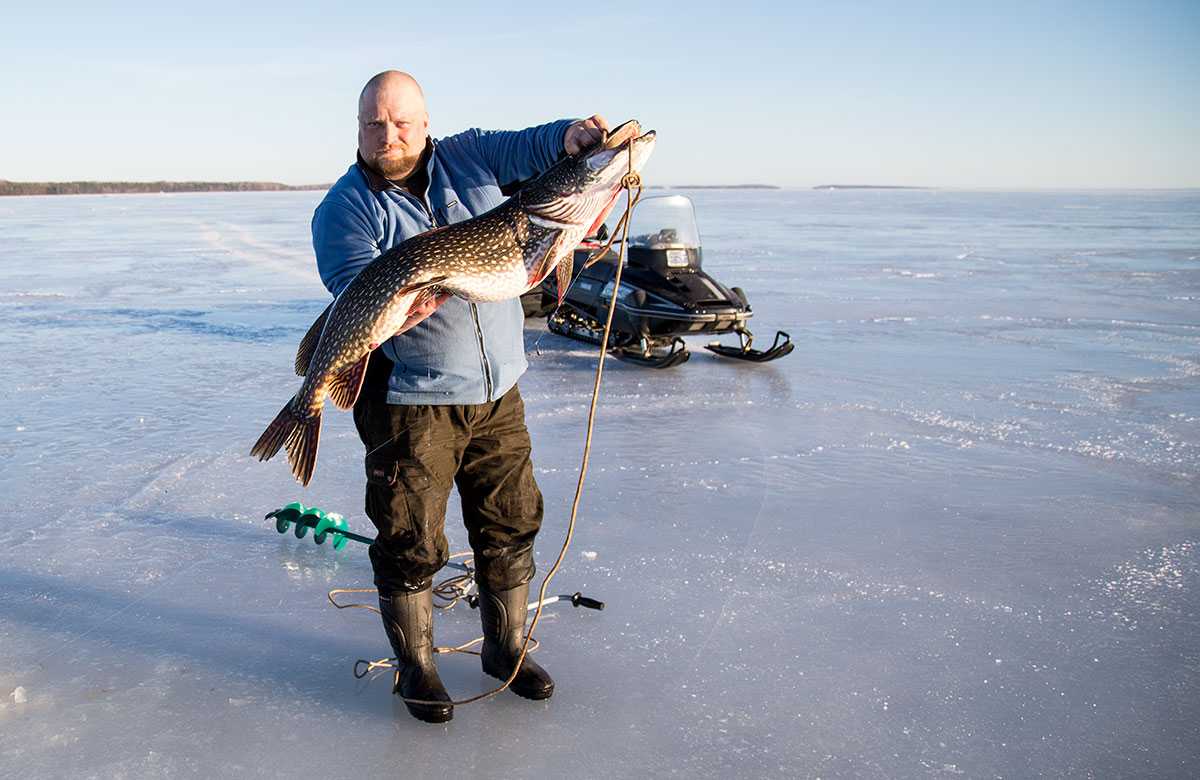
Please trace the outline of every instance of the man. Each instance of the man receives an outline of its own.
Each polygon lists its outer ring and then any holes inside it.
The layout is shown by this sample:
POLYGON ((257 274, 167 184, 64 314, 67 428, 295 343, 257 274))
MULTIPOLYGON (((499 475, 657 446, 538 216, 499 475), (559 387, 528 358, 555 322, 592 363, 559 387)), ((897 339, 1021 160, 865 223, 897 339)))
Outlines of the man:
MULTIPOLYGON (((444 294, 418 304, 398 334, 374 352, 353 418, 366 450, 366 512, 379 531, 370 553, 384 626, 399 663, 396 687, 412 716, 431 723, 451 720, 453 709, 433 660, 431 579, 449 558, 443 523, 451 486, 457 485, 474 558, 484 636, 482 662, 485 673, 506 680, 514 670, 523 640, 530 581, 534 574, 533 543, 542 521, 543 501, 533 475, 523 405, 515 383, 526 368, 520 300, 476 304, 444 294)), ((411 236, 483 213, 503 201, 503 192, 547 169, 564 154, 573 154, 603 140, 608 125, 601 116, 573 122, 569 119, 514 132, 472 130, 436 141, 428 137, 428 117, 421 88, 409 74, 388 70, 373 77, 361 92, 358 109, 358 158, 317 207, 312 224, 314 248, 322 281, 335 296, 373 259, 411 236)), ((537 663, 527 657, 510 687, 517 694, 534 700, 551 697, 555 683, 537 663)))

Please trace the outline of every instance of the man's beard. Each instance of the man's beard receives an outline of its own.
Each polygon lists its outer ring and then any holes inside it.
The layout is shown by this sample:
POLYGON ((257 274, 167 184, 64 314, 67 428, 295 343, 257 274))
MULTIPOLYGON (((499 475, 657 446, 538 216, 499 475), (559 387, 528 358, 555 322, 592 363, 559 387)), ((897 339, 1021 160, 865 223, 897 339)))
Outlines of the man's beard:
POLYGON ((386 156, 382 153, 374 155, 370 161, 371 165, 382 175, 391 180, 402 181, 410 176, 416 169, 422 156, 423 150, 413 155, 398 156, 386 156))

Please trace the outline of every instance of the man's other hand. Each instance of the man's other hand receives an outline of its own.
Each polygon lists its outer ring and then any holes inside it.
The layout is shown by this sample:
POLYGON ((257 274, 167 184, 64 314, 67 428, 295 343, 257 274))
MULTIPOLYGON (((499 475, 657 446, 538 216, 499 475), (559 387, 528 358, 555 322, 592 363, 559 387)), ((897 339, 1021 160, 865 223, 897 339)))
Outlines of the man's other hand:
POLYGON ((420 296, 411 309, 408 317, 403 325, 394 335, 399 335, 415 326, 427 318, 443 303, 451 297, 452 293, 444 292, 431 296, 420 296))
POLYGON ((575 155, 584 150, 604 141, 609 128, 606 120, 601 116, 597 114, 569 125, 564 136, 564 149, 568 155, 575 155))

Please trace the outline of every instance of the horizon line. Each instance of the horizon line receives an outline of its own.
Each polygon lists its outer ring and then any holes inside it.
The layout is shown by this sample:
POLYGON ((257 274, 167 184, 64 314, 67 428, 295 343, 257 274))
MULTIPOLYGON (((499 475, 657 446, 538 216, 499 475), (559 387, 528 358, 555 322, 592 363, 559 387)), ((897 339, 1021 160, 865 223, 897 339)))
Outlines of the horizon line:
MULTIPOLYGON (((877 189, 882 190, 1032 192, 1187 192, 1200 190, 1200 184, 1175 186, 1069 185, 934 185, 866 183, 780 184, 753 182, 729 183, 691 183, 684 184, 668 183, 646 185, 646 189, 747 189, 824 191, 877 189)), ((82 179, 60 180, 12 180, 0 178, 0 196, 12 197, 41 195, 100 194, 159 194, 143 192, 86 192, 28 193, 4 192, 4 184, 22 187, 84 186, 139 186, 166 185, 186 187, 206 187, 223 188, 246 187, 250 189, 213 189, 206 192, 221 191, 312 191, 331 188, 334 182, 291 184, 278 181, 249 179, 229 180, 169 179, 82 179)), ((187 190, 169 194, 189 194, 187 190)), ((198 193, 207 191, 196 189, 190 191, 198 193)))

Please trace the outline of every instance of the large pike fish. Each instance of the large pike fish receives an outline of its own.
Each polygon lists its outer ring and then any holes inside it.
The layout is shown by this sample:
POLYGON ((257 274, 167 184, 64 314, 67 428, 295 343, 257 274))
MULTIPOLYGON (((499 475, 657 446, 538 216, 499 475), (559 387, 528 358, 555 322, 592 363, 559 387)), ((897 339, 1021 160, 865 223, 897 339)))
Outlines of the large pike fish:
POLYGON ((412 237, 378 257, 363 269, 314 323, 299 346, 294 366, 305 382, 254 444, 250 454, 267 461, 285 446, 294 476, 304 485, 310 483, 315 467, 324 402, 327 395, 340 410, 352 408, 360 392, 370 353, 399 330, 416 304, 438 293, 452 293, 472 302, 496 301, 518 297, 555 271, 560 298, 570 284, 573 251, 579 242, 599 226, 617 199, 624 175, 641 169, 655 145, 654 131, 642 134, 636 122, 627 122, 609 134, 606 141, 556 164, 497 207, 477 217, 412 237))

